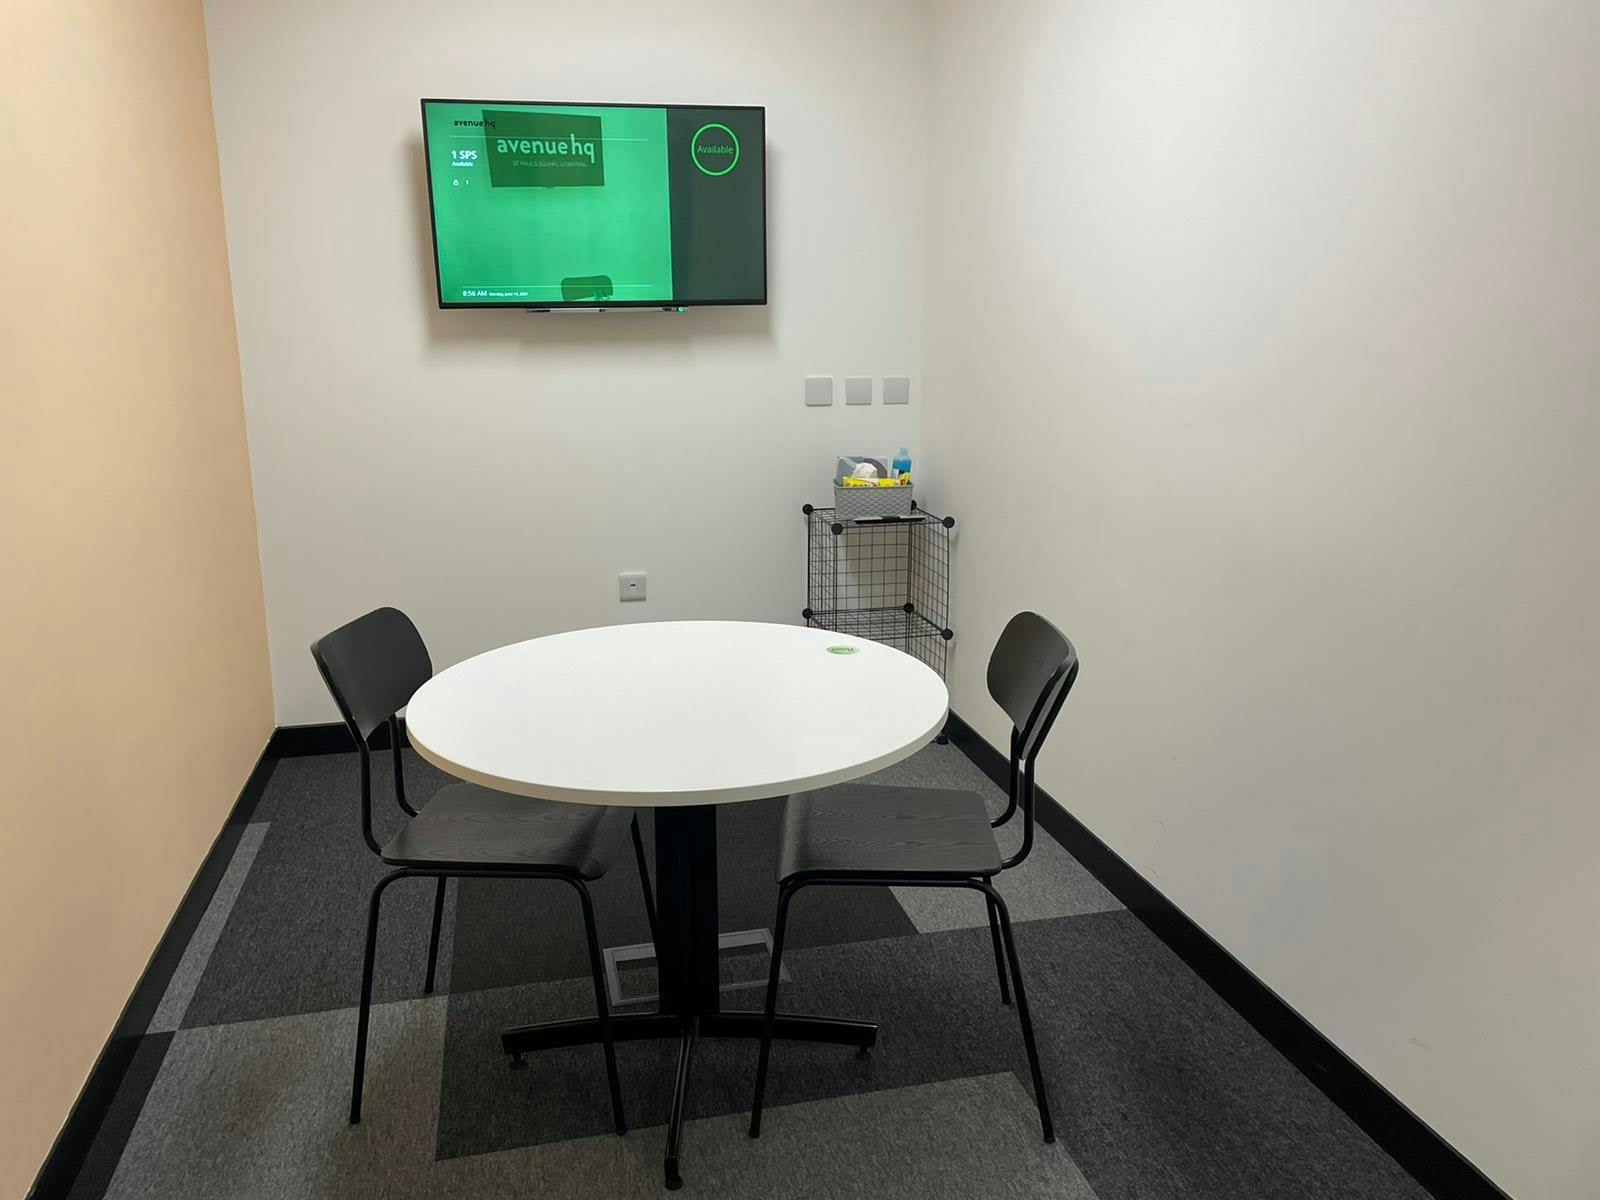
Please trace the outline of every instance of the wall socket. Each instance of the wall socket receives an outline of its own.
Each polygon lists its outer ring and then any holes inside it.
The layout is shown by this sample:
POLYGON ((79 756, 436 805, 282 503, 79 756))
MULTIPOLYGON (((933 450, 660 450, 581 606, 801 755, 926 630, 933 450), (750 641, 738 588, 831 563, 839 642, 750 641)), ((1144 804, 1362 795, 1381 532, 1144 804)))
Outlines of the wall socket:
POLYGON ((619 589, 619 601, 642 601, 646 599, 646 585, 647 577, 644 572, 620 573, 618 577, 619 589))

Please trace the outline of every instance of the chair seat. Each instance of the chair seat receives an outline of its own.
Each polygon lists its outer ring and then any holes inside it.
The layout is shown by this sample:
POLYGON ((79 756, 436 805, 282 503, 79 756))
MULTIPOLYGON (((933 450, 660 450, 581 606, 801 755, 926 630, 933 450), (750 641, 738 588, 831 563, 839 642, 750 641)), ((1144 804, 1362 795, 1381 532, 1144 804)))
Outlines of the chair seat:
POLYGON ((779 850, 779 882, 800 876, 827 874, 986 877, 1001 872, 1001 858, 982 796, 968 791, 861 785, 850 785, 791 796, 787 803, 779 850))
POLYGON ((381 850, 383 860, 394 865, 427 868, 551 869, 570 873, 591 881, 603 875, 627 839, 633 810, 625 807, 578 805, 517 796, 464 782, 444 787, 381 850))

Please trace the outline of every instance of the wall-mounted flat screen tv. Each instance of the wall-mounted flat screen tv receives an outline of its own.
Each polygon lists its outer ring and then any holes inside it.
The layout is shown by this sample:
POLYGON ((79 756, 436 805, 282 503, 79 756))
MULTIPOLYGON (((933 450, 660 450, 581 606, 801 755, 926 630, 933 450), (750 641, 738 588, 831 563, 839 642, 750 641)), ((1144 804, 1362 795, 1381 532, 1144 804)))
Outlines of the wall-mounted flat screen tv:
POLYGON ((764 107, 595 104, 424 99, 421 106, 440 307, 601 308, 766 304, 764 107))

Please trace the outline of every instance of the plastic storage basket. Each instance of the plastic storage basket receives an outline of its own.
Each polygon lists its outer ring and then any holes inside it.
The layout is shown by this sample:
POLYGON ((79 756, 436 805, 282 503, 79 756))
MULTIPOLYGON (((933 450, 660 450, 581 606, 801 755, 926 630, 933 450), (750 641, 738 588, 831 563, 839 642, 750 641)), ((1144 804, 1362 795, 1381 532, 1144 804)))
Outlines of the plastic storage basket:
POLYGON ((868 520, 880 518, 909 516, 913 506, 913 485, 890 487, 848 487, 836 484, 834 488, 835 508, 835 519, 842 521, 868 520))

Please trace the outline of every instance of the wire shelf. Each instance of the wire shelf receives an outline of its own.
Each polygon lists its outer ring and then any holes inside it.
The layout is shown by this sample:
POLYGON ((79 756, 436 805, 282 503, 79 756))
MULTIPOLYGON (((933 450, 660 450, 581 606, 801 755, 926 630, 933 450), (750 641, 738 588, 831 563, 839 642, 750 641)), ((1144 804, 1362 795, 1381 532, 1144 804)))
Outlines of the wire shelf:
POLYGON ((954 634, 949 625, 950 537, 955 521, 915 507, 909 516, 839 521, 833 508, 803 507, 807 522, 807 603, 803 613, 808 625, 883 642, 918 658, 944 677, 947 665, 947 646, 954 634))

